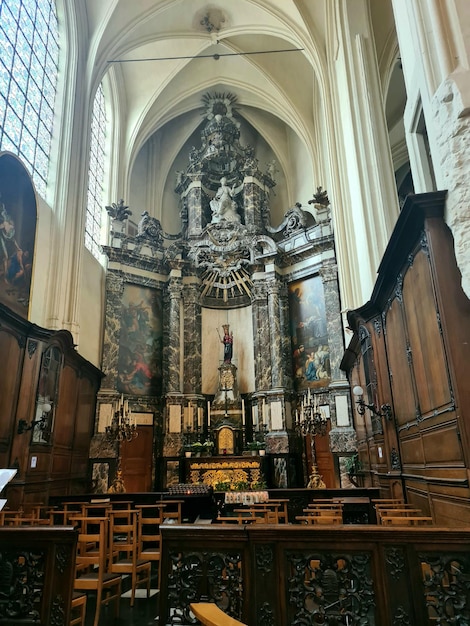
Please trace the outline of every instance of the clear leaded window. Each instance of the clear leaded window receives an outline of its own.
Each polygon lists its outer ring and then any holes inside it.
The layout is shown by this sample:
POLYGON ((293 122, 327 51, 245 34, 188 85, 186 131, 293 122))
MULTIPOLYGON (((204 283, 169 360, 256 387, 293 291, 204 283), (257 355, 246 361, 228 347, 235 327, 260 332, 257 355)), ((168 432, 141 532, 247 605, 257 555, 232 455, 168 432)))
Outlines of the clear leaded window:
POLYGON ((85 235, 85 245, 98 260, 102 254, 100 249, 101 229, 104 203, 103 198, 104 172, 106 125, 105 104, 102 86, 100 85, 97 91, 94 102, 93 109, 91 131, 87 205, 85 235))
POLYGON ((53 125, 58 67, 58 27, 56 9, 54 0, 0 0, 0 149, 10 151, 19 156, 29 170, 39 193, 44 196, 46 190, 53 125))

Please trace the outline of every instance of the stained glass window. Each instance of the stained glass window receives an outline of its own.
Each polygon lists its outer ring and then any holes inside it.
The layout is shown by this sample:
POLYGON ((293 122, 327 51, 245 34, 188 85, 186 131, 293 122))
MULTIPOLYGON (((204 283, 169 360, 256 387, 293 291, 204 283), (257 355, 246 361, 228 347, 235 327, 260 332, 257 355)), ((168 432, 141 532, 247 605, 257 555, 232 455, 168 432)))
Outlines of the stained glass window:
POLYGON ((0 150, 8 150, 19 156, 31 174, 38 192, 44 196, 46 190, 53 125, 53 116, 58 68, 58 24, 54 0, 0 0, 0 150))
POLYGON ((85 233, 85 245, 96 258, 100 260, 101 252, 100 244, 102 219, 104 209, 103 194, 105 153, 106 124, 105 101, 102 86, 100 85, 97 91, 94 102, 91 128, 90 151, 88 182, 87 212, 86 216, 85 233))

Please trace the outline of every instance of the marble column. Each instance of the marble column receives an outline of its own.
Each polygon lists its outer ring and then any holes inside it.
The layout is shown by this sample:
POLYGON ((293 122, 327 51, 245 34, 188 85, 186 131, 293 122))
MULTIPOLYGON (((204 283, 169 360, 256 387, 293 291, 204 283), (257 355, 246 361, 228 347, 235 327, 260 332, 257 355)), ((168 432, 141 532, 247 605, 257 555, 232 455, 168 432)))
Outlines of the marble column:
POLYGON ((254 342, 255 378, 255 389, 258 391, 265 391, 271 389, 271 364, 270 347, 269 318, 267 292, 266 282, 264 278, 253 280, 252 297, 252 306, 254 342))
POLYGON ((331 368, 331 379, 329 397, 330 416, 332 428, 329 433, 330 451, 341 459, 343 454, 348 454, 356 450, 357 441, 356 434, 352 425, 349 384, 345 374, 339 367, 344 351, 341 319, 337 269, 337 264, 332 262, 322 266, 320 273, 323 282, 331 368))
POLYGON ((205 222, 203 218, 202 201, 203 192, 201 182, 200 180, 193 180, 188 189, 185 199, 188 215, 188 236, 199 236, 205 226, 205 222))
POLYGON ((283 371, 282 344, 281 340, 282 335, 281 328, 279 288, 279 280, 275 277, 267 282, 268 310, 268 318, 269 322, 268 326, 270 334, 270 342, 269 342, 271 362, 271 388, 281 388, 283 385, 283 371))
POLYGON ((199 283, 192 283, 184 286, 183 291, 184 349, 183 374, 183 393, 188 394, 200 393, 202 388, 201 334, 201 307, 199 303, 199 283))
POLYGON ((245 176, 243 189, 244 203, 244 222, 246 226, 255 226, 258 231, 262 230, 262 226, 261 213, 259 209, 262 205, 265 194, 259 183, 254 176, 245 176))
POLYGON ((344 352, 344 346, 341 316, 341 311, 338 281, 338 269, 336 263, 332 262, 330 263, 324 263, 320 269, 319 273, 322 279, 324 292, 327 329, 331 368, 331 378, 332 382, 346 379, 345 373, 340 369, 340 365, 344 352))
POLYGON ((121 314, 122 300, 124 289, 124 280, 122 275, 108 271, 106 279, 106 298, 105 325, 103 346, 102 369, 106 376, 102 388, 111 389, 116 389, 117 385, 118 363, 121 326, 121 314))
POLYGON ((289 329, 289 314, 288 293, 287 284, 279 282, 279 304, 280 332, 279 341, 281 345, 281 359, 283 387, 291 391, 293 390, 292 365, 291 356, 291 341, 289 329))
POLYGON ((182 281, 181 277, 172 276, 169 281, 168 290, 169 301, 168 322, 167 369, 167 380, 166 391, 170 394, 181 393, 181 337, 180 333, 182 293, 182 281))

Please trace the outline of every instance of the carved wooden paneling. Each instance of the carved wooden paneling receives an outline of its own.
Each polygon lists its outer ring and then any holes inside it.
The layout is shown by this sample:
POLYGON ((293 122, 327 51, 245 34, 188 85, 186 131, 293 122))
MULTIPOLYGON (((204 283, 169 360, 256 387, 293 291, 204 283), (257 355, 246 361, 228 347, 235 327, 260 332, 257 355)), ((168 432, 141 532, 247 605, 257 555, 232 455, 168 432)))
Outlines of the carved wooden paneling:
POLYGON ((67 364, 63 368, 60 376, 59 397, 59 402, 56 413, 56 422, 54 425, 53 439, 54 445, 72 449, 74 436, 76 414, 77 402, 77 371, 67 364))
MULTIPOLYGON (((402 482, 407 499, 419 498, 423 509, 428 509, 436 522, 448 523, 449 517, 442 502, 449 498, 449 510, 455 507, 456 515, 452 522, 470 525, 470 386, 468 382, 468 363, 470 359, 470 301, 461 288, 461 276, 456 263, 451 233, 444 221, 445 191, 409 197, 403 208, 383 258, 371 299, 366 305, 348 314, 348 321, 355 334, 341 367, 348 372, 351 385, 362 375, 360 336, 368 331, 374 342, 378 397, 376 408, 387 402, 392 406, 392 419, 385 425, 383 442, 388 458, 390 477, 380 476, 383 495, 391 492, 385 486, 393 480, 402 482), (382 331, 385 351, 381 347, 382 331), (382 329, 377 320, 384 320, 382 329)), ((360 441, 361 459, 375 458, 373 452, 382 442, 381 435, 375 433, 373 437, 360 441)), ((364 424, 355 419, 362 434, 364 424)))
POLYGON ((434 295, 434 291, 428 257, 423 250, 415 256, 413 264, 405 274, 403 285, 403 296, 404 310, 409 337, 411 361, 417 388, 418 397, 421 414, 426 414, 450 404, 451 398, 449 369, 444 351, 443 340, 438 323, 439 313, 434 295))
POLYGON ((30 503, 46 503, 50 492, 63 494, 80 490, 85 491, 88 468, 88 451, 93 429, 96 397, 101 378, 101 372, 76 352, 71 334, 67 331, 48 331, 18 317, 5 307, 0 304, 0 352, 4 365, 0 382, 0 410, 2 417, 0 425, 0 463, 2 467, 15 467, 18 471, 12 482, 7 486, 5 494, 11 509, 30 503), (44 415, 50 415, 50 422, 39 422, 44 415), (44 406, 51 404, 51 412, 44 412, 44 406), (18 423, 22 421, 22 432, 18 432, 18 423), (73 442, 77 431, 77 444, 73 442), (34 421, 44 426, 42 430, 34 421))
POLYGON ((2 527, 0 533, 1 589, 0 614, 0 623, 9 626, 16 624, 43 626, 68 626, 70 618, 70 608, 75 570, 75 555, 77 535, 73 529, 66 530, 49 527, 24 527, 20 528, 2 527))
POLYGON ((444 624, 468 624, 470 616, 470 600, 468 592, 468 575, 470 564, 470 535, 467 529, 454 530, 438 528, 391 529, 375 525, 320 528, 292 524, 287 526, 254 525, 241 528, 223 524, 214 526, 166 526, 161 528, 162 536, 160 607, 159 621, 163 624, 195 623, 188 611, 189 603, 208 599, 249 625, 284 626, 303 626, 309 624, 339 624, 379 626, 387 625, 402 626, 444 624))
POLYGON ((410 373, 409 354, 407 348, 407 340, 403 320, 401 300, 394 298, 386 315, 387 338, 386 342, 389 367, 389 376, 393 399, 394 414, 397 424, 402 425, 414 420, 416 416, 416 401, 413 380, 410 373))

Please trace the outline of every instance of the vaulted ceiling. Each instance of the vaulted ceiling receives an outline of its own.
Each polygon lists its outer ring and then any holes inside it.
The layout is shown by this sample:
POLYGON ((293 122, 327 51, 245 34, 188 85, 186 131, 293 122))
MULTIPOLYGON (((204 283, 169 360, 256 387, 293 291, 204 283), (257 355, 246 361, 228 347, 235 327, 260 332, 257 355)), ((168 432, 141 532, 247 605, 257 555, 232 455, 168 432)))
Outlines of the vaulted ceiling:
MULTIPOLYGON (((177 229, 175 187, 175 172, 186 167, 191 145, 199 145, 199 128, 203 120, 202 96, 208 92, 231 93, 237 97, 241 124, 241 142, 255 147, 261 170, 273 158, 277 163, 277 186, 271 209, 280 216, 297 201, 307 204, 316 185, 328 186, 328 157, 320 147, 324 144, 324 108, 329 95, 327 62, 333 0, 163 0, 85 0, 89 43, 90 93, 105 76, 111 79, 115 114, 119 116, 119 145, 123 191, 130 202, 154 211, 168 231, 177 229), (153 197, 145 196, 141 183, 155 154, 159 156, 152 165, 155 177, 153 197)), ((395 38, 391 0, 372 0, 371 15, 379 64, 390 47, 390 39, 395 38)), ((402 104, 387 102, 387 112, 395 118, 402 104)))

